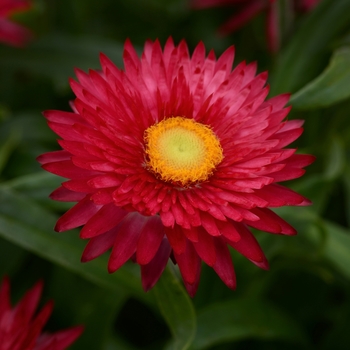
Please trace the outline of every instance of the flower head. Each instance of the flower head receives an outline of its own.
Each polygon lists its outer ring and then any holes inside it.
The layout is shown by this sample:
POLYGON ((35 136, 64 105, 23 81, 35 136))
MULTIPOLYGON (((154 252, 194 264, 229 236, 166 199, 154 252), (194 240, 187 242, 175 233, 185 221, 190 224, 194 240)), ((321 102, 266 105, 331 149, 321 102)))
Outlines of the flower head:
MULTIPOLYGON (((237 12, 225 23, 220 27, 219 32, 225 35, 234 32, 242 27, 261 12, 266 12, 266 31, 268 47, 271 52, 278 52, 280 45, 280 36, 279 24, 280 20, 279 17, 278 0, 191 0, 192 4, 194 8, 203 8, 223 6, 227 6, 231 5, 237 7, 237 12)), ((294 0, 293 4, 296 11, 308 12, 316 6, 320 0, 294 0)))
POLYGON ((83 330, 80 326, 61 331, 51 334, 41 332, 51 313, 53 308, 53 304, 50 300, 35 316, 35 311, 38 305, 43 287, 43 283, 40 281, 30 290, 25 295, 19 303, 13 308, 11 308, 10 299, 10 284, 8 278, 5 277, 0 288, 0 350, 64 350, 70 345, 79 337, 83 330))
POLYGON ((0 41, 10 45, 17 46, 22 46, 26 44, 31 37, 31 32, 27 29, 15 23, 8 19, 8 17, 15 13, 24 11, 28 10, 31 6, 30 2, 26 0, 0 0, 0 41))
POLYGON ((268 268, 266 258, 249 228, 254 227, 268 232, 291 235, 297 233, 291 226, 268 208, 288 205, 308 205, 308 199, 276 183, 300 177, 304 172, 303 168, 314 160, 312 156, 295 154, 296 150, 283 148, 301 135, 303 122, 299 120, 285 121, 290 108, 284 108, 290 95, 281 95, 267 100, 266 73, 256 75, 256 65, 241 63, 232 71, 234 51, 232 46, 216 60, 213 50, 206 57, 204 43, 198 44, 191 57, 184 40, 176 47, 171 39, 167 40, 163 51, 158 41, 146 43, 142 57, 138 57, 130 41, 126 42, 123 56, 125 71, 118 69, 105 55, 101 55, 102 72, 91 70, 88 74, 76 69, 77 81, 71 80, 71 86, 76 96, 72 112, 51 110, 44 113, 50 126, 62 139, 58 141, 63 150, 47 153, 38 158, 45 170, 69 179, 50 195, 55 200, 79 202, 58 220, 55 230, 63 231, 82 226, 80 237, 89 240, 82 257, 83 261, 91 260, 112 248, 108 265, 109 272, 115 272, 130 258, 140 264, 143 288, 147 291, 156 283, 170 256, 178 265, 189 294, 194 295, 200 279, 201 260, 213 268, 230 289, 236 286, 235 275, 228 246, 232 247, 260 267, 268 268))

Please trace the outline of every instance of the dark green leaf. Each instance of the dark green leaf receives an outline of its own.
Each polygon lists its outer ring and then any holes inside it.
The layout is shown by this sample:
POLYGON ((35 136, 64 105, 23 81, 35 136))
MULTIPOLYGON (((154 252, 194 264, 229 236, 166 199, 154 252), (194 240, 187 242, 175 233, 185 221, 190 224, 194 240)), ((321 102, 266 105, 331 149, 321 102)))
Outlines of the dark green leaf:
POLYGON ((212 304, 204 308, 198 312, 198 326, 196 336, 191 349, 206 349, 214 345, 227 342, 232 342, 248 338, 277 339, 300 343, 305 343, 305 339, 304 335, 297 325, 287 315, 270 303, 265 300, 261 300, 242 298, 229 301, 212 304))
POLYGON ((294 92, 299 89, 309 81, 314 78, 322 67, 323 63, 320 59, 321 54, 326 51, 330 43, 349 21, 350 5, 350 1, 346 0, 323 0, 304 21, 283 51, 277 61, 276 69, 273 73, 273 78, 271 84, 271 95, 283 92, 294 92))
POLYGON ((0 66, 4 69, 21 69, 41 76, 45 76, 53 80, 57 87, 61 89, 68 87, 68 78, 74 76, 74 68, 77 67, 84 70, 100 68, 99 59, 99 53, 103 52, 120 67, 122 64, 122 44, 113 41, 101 38, 83 37, 77 37, 58 35, 50 35, 38 40, 31 45, 23 50, 20 56, 16 50, 9 48, 1 48, 0 55, 0 66))
MULTIPOLYGON (((321 229, 326 233, 326 239, 323 246, 323 253, 327 258, 330 261, 346 276, 350 279, 350 231, 336 224, 327 221, 322 223, 321 229)), ((313 225, 309 233, 309 237, 316 242, 319 242, 322 237, 320 235, 319 228, 313 225)), ((323 234, 321 231, 321 235, 323 234)))
POLYGON ((15 147, 17 146, 18 142, 18 132, 14 131, 9 134, 5 140, 5 142, 0 144, 0 174, 5 166, 7 162, 7 161, 15 147))
POLYGON ((329 65, 323 73, 300 90, 292 96, 290 102, 293 106, 293 107, 302 109, 313 108, 327 107, 349 97, 350 97, 350 47, 344 47, 334 52, 329 65))
POLYGON ((107 256, 103 256, 88 263, 84 264, 79 261, 84 247, 84 242, 71 232, 58 234, 53 232, 53 228, 57 217, 28 198, 1 186, 0 191, 0 224, 0 235, 10 241, 48 260, 64 267, 82 276, 88 280, 103 287, 117 291, 124 288, 140 299, 149 303, 150 299, 147 296, 141 289, 138 273, 132 265, 125 266, 117 272, 113 274, 107 274, 107 256))
POLYGON ((174 275, 168 268, 163 273, 160 279, 154 289, 161 312, 167 323, 172 333, 174 338, 167 348, 169 350, 183 350, 188 349, 193 340, 196 329, 196 317, 193 305, 187 293, 176 277, 174 275))

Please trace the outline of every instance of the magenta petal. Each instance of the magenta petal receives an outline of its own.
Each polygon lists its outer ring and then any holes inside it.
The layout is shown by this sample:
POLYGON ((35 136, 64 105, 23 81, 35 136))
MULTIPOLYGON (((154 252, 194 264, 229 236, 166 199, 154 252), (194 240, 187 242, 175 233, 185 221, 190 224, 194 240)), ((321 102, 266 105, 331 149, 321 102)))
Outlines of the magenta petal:
POLYGON ((129 213, 126 217, 121 223, 118 227, 118 230, 114 244, 110 257, 108 264, 108 270, 110 273, 114 272, 118 269, 135 253, 139 236, 146 222, 146 218, 137 213, 129 213))
POLYGON ((272 233, 277 233, 289 235, 294 235, 298 232, 294 228, 276 214, 272 211, 266 208, 255 208, 251 210, 255 214, 261 218, 257 221, 245 221, 248 225, 263 231, 266 231, 272 233))
POLYGON ((199 285, 200 279, 201 268, 201 264, 198 264, 197 266, 196 277, 194 283, 191 284, 185 281, 184 282, 185 287, 188 293, 191 297, 194 297, 197 291, 199 285))
POLYGON ((220 232, 217 226, 216 221, 211 215, 205 212, 201 212, 201 219, 202 225, 204 228, 210 235, 215 236, 220 236, 220 232))
POLYGON ((15 310, 15 314, 20 315, 20 317, 23 323, 27 324, 33 317, 37 307, 38 307, 39 301, 42 293, 43 287, 43 283, 44 282, 40 281, 36 283, 34 287, 29 290, 17 305, 15 310))
POLYGON ((82 200, 86 195, 85 193, 74 192, 67 189, 61 186, 55 190, 50 194, 50 198, 54 200, 66 202, 77 202, 82 200))
POLYGON ((213 237, 206 232, 207 231, 200 227, 198 229, 198 242, 194 242, 193 245, 196 251, 200 257, 207 265, 212 266, 215 264, 217 258, 216 256, 216 252, 213 237))
POLYGON ((149 263, 141 265, 141 270, 142 286, 145 291, 149 290, 153 287, 160 277, 165 268, 171 252, 171 247, 167 239, 163 238, 157 252, 149 263))
POLYGON ((176 225, 175 225, 173 229, 165 227, 165 232, 172 248, 176 254, 183 254, 186 249, 186 242, 187 240, 180 226, 176 225))
POLYGON ((236 278, 234 269, 231 256, 228 248, 224 242, 221 238, 213 237, 214 241, 216 252, 217 257, 213 268, 218 275, 227 286, 231 289, 236 289, 236 278))
POLYGON ((182 276, 185 282, 191 284, 195 283, 197 275, 198 267, 200 263, 200 259, 195 249, 194 249, 193 245, 190 241, 186 240, 186 250, 182 254, 178 254, 174 251, 174 256, 176 261, 178 265, 182 276))
POLYGON ((219 222, 219 226, 221 234, 229 240, 235 242, 239 241, 241 238, 241 237, 236 229, 231 223, 232 222, 229 221, 225 222, 219 222))
POLYGON ((35 350, 61 350, 65 349, 69 346, 83 333, 84 327, 80 326, 76 327, 57 332, 53 334, 42 334, 39 338, 36 343, 35 350))
POLYGON ((154 257, 157 252, 165 234, 164 227, 161 222, 159 216, 153 216, 148 218, 146 223, 143 228, 139 238, 136 254, 136 260, 139 264, 144 265, 149 264, 154 257))
POLYGON ((241 241, 235 242, 227 241, 229 245, 233 247, 236 250, 255 264, 262 268, 268 269, 268 264, 265 256, 255 237, 253 235, 245 225, 241 223, 233 223, 239 233, 241 237, 241 241))
POLYGON ((62 216, 60 218, 57 222, 55 229, 58 232, 69 230, 80 226, 85 224, 100 208, 100 206, 95 205, 93 201, 91 200, 89 195, 88 195, 79 202, 62 216))
POLYGON ((87 221, 85 225, 82 229, 80 233, 80 237, 84 239, 94 237, 99 235, 102 233, 106 232, 119 224, 127 214, 127 212, 121 208, 117 207, 112 203, 111 203, 104 206, 94 215, 87 221))
POLYGON ((106 252, 109 249, 113 246, 118 230, 118 227, 116 227, 96 237, 91 238, 85 248, 83 252, 81 260, 82 262, 86 262, 92 260, 106 252))

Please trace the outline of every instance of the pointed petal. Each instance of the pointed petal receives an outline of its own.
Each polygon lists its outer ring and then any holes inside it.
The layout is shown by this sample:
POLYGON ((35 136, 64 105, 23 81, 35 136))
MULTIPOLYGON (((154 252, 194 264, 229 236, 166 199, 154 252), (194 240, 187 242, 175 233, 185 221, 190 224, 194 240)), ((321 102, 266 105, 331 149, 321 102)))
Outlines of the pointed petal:
POLYGON ((165 268, 171 252, 171 247, 167 239, 164 237, 161 243, 157 252, 149 263, 141 266, 141 270, 142 286, 145 291, 149 290, 153 287, 160 277, 165 268))

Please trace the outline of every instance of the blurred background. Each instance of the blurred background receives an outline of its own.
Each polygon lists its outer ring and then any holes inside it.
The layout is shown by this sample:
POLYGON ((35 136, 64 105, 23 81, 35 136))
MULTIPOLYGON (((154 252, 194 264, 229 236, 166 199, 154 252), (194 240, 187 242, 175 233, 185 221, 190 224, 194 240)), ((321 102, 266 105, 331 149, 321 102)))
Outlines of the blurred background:
POLYGON ((55 308, 46 329, 51 332, 79 324, 85 324, 85 332, 69 349, 113 350, 162 349, 288 349, 349 349, 350 342, 350 165, 350 0, 341 0, 309 1, 279 0, 264 5, 253 18, 234 31, 225 29, 225 24, 243 18, 242 12, 257 1, 226 1, 226 6, 204 6, 207 1, 173 0, 32 0, 32 9, 12 15, 11 19, 33 31, 33 39, 25 47, 13 47, 0 42, 0 276, 10 275, 13 304, 40 278, 45 282, 43 302, 55 299, 55 308), (72 205, 53 201, 47 197, 64 180, 42 171, 35 159, 40 154, 58 149, 57 137, 48 127, 41 113, 47 109, 70 110, 69 101, 75 98, 68 85, 68 77, 74 77, 74 67, 99 69, 99 53, 103 52, 121 68, 123 42, 129 37, 140 53, 146 39, 159 39, 162 45, 170 35, 176 43, 185 38, 191 50, 202 40, 208 50, 213 49, 218 57, 230 44, 236 47, 235 65, 243 60, 258 62, 258 72, 269 70, 270 96, 286 92, 292 93, 290 119, 305 119, 305 133, 294 143, 300 152, 316 155, 317 159, 304 176, 287 185, 313 200, 313 207, 283 208, 275 210, 298 230, 298 236, 288 237, 256 232, 256 236, 263 248, 270 263, 270 271, 262 271, 232 250, 238 284, 236 292, 229 290, 209 267, 204 266, 197 295, 190 300, 175 273, 168 269, 154 289, 147 293, 142 291, 138 266, 129 263, 111 276, 107 272, 107 255, 85 264, 79 262, 85 243, 78 238, 78 230, 57 234, 53 230, 56 219, 72 205), (273 33, 280 33, 277 46, 270 47, 273 33), (277 23, 277 29, 271 34, 268 28, 271 23, 277 23), (278 14, 278 22, 271 22, 271 16, 278 14))

